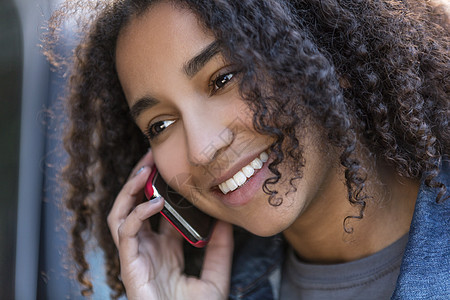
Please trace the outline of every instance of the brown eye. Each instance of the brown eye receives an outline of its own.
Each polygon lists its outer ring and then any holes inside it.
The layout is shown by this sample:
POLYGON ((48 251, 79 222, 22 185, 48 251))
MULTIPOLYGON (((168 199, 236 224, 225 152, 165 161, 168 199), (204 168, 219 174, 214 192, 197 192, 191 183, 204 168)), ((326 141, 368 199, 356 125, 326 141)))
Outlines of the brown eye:
POLYGON ((156 137, 168 127, 176 121, 174 120, 166 120, 162 121, 158 121, 152 124, 150 124, 146 132, 147 137, 151 140, 155 138, 156 137))
POLYGON ((233 78, 237 73, 238 72, 232 71, 234 72, 229 72, 224 74, 220 74, 213 79, 209 85, 211 88, 211 95, 213 95, 220 90, 226 86, 233 78))
POLYGON ((232 78, 234 75, 234 73, 230 73, 223 75, 219 75, 219 77, 215 80, 214 84, 217 89, 219 89, 226 85, 232 78))

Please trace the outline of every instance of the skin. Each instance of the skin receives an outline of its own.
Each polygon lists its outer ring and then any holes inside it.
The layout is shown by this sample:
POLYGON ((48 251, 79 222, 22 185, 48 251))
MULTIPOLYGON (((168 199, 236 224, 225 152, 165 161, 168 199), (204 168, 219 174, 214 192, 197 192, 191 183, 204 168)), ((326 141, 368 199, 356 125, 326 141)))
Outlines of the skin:
MULTIPOLYGON (((136 112, 136 103, 147 103, 134 115, 136 123, 144 133, 157 121, 170 121, 170 125, 155 138, 150 140, 152 150, 138 163, 132 175, 142 166, 145 167, 139 174, 131 177, 117 198, 107 220, 120 254, 123 281, 130 299, 168 297, 172 299, 188 299, 205 297, 217 299, 227 298, 233 242, 229 223, 240 226, 257 235, 268 236, 282 232, 300 257, 313 263, 333 263, 353 260, 375 253, 395 241, 409 230, 419 183, 394 176, 390 168, 378 166, 370 173, 367 190, 374 199, 368 206, 363 220, 349 223, 355 229, 351 235, 344 234, 342 222, 347 215, 358 215, 359 208, 352 207, 348 201, 343 172, 334 153, 339 153, 338 149, 332 149, 324 143, 320 130, 310 121, 302 136, 306 165, 296 191, 283 197, 283 204, 276 207, 268 204, 268 196, 261 191, 264 180, 272 175, 266 165, 242 187, 231 195, 223 196, 217 189, 217 185, 230 177, 269 147, 272 141, 269 137, 258 134, 252 127, 252 116, 239 95, 237 85, 238 67, 228 65, 219 53, 211 57, 193 74, 187 74, 185 66, 215 41, 214 37, 200 25, 194 14, 165 2, 154 4, 146 13, 132 19, 119 35, 116 53, 117 72, 131 111, 136 112), (163 207, 163 201, 141 203, 145 181, 155 163, 166 182, 180 176, 187 180, 183 185, 172 185, 176 190, 184 195, 203 211, 223 221, 218 223, 208 248, 201 279, 186 278, 182 273, 182 255, 179 235, 164 222, 161 233, 152 233, 145 220, 163 207), (221 89, 215 90, 211 85, 218 75, 233 74, 221 89), (150 106, 143 98, 152 99, 156 104, 150 106), (386 195, 395 200, 390 202, 386 195)), ((290 187, 285 175, 275 189, 284 196, 290 187)), ((289 174, 287 167, 281 167, 282 174, 289 174)))

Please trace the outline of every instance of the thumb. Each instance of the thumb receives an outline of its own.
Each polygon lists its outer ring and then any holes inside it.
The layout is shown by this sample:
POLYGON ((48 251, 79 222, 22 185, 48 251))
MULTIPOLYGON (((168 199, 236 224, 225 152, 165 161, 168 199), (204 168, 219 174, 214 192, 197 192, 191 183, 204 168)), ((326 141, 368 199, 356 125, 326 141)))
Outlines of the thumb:
POLYGON ((227 295, 230 283, 232 257, 234 244, 233 242, 232 225, 222 221, 217 221, 210 242, 209 242, 206 250, 204 263, 201 275, 201 279, 204 281, 213 283, 220 291, 222 295, 227 295))

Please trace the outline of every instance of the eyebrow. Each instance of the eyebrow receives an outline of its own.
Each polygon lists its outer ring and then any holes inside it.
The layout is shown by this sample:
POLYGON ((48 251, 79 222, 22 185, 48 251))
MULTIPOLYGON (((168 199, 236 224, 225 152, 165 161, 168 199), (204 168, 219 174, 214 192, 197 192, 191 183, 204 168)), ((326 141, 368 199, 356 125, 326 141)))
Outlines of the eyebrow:
MULTIPOLYGON (((219 42, 216 40, 207 46, 196 55, 188 61, 183 65, 183 70, 186 75, 191 78, 201 70, 216 54, 220 52, 219 42)), ((133 119, 137 120, 138 116, 144 111, 154 106, 160 102, 158 100, 149 96, 145 96, 134 103, 130 109, 130 113, 133 119)))
POLYGON ((187 62, 183 67, 184 73, 190 78, 191 78, 201 70, 216 54, 220 52, 220 46, 218 41, 216 40, 203 49, 201 52, 187 62))
POLYGON ((160 102, 154 98, 146 96, 137 101, 130 109, 130 113, 134 120, 137 120, 137 118, 142 112, 143 111, 148 109, 154 106, 160 102))

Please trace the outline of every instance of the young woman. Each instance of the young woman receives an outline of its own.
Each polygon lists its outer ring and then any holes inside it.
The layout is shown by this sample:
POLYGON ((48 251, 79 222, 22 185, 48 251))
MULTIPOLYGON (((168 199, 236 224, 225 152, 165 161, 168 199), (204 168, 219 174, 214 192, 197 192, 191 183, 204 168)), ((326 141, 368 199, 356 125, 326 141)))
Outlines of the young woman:
MULTIPOLYGON (((93 231, 105 254, 108 282, 117 297, 126 292, 128 299, 326 299, 446 298, 450 293, 450 209, 447 190, 449 183, 449 40, 448 21, 443 9, 423 1, 292 1, 276 0, 254 1, 174 1, 127 0, 107 1, 90 6, 89 30, 76 50, 68 100, 71 123, 65 142, 71 159, 63 175, 70 186, 66 205, 75 215, 72 233, 74 259, 80 267, 78 277, 88 293, 94 288, 87 278, 88 265, 84 257, 86 232, 93 231), (142 190, 155 164, 165 181, 202 211, 218 219, 196 277, 185 273, 194 260, 184 258, 181 236, 163 219, 156 230, 148 220, 163 208, 164 198, 147 201, 142 190), (186 179, 179 185, 173 179, 181 176, 186 179)), ((52 22, 54 26, 72 6, 68 2, 52 22)))

